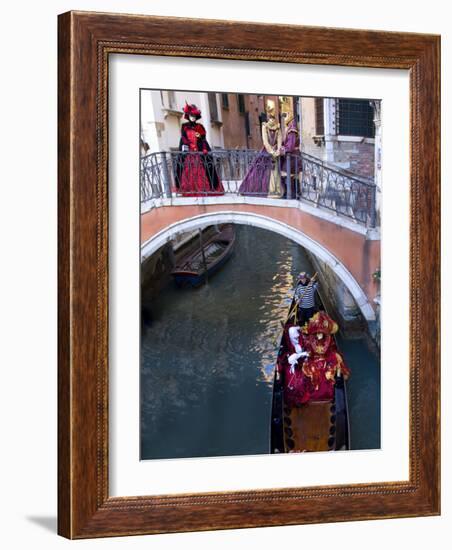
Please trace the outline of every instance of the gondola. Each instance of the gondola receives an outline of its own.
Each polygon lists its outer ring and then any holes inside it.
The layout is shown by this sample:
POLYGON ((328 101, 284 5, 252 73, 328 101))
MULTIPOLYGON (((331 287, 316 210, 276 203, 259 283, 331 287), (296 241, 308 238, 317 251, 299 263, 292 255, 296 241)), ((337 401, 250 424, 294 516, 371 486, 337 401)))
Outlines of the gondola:
POLYGON ((226 224, 221 227, 219 231, 211 236, 204 242, 202 242, 202 233, 200 233, 200 240, 199 245, 196 250, 191 252, 180 259, 175 267, 171 272, 178 287, 199 287, 217 272, 226 262, 232 256, 236 235, 232 224, 226 224))
MULTIPOLYGON (((278 453, 316 451, 334 451, 350 449, 350 432, 347 393, 347 384, 342 376, 335 377, 334 396, 332 401, 311 401, 296 407, 288 408, 284 402, 283 382, 278 375, 278 369, 275 368, 273 387, 272 409, 270 433, 270 454, 278 453)), ((289 324, 293 324, 293 319, 290 315, 284 326, 278 353, 278 361, 289 352, 284 335, 289 324)), ((318 298, 318 309, 325 311, 322 301, 318 298)), ((293 298, 289 312, 293 311, 294 300, 293 298)), ((337 349, 337 342, 333 334, 333 337, 337 349)))

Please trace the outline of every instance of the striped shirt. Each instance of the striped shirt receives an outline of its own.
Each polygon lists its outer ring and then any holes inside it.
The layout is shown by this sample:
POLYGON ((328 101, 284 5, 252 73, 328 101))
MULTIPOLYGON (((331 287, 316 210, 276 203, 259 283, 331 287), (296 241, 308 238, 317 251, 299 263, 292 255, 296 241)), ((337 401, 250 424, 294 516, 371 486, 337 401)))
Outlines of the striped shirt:
POLYGON ((297 285, 294 296, 300 307, 306 309, 315 307, 315 294, 318 287, 318 281, 313 283, 305 285, 301 284, 301 283, 297 285))

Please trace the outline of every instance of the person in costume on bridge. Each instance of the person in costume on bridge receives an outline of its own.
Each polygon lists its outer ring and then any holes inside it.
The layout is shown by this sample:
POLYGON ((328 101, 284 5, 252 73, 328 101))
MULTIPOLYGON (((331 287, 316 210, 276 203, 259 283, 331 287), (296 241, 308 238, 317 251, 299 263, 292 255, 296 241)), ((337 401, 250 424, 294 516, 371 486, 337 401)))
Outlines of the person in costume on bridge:
POLYGON ((276 109, 274 100, 267 100, 266 111, 267 121, 262 124, 262 136, 263 146, 253 161, 239 188, 239 194, 246 196, 268 197, 281 198, 283 193, 281 185, 281 180, 279 162, 280 151, 282 144, 282 135, 280 125, 276 118, 276 109))
POLYGON ((292 98, 284 95, 281 99, 281 106, 283 142, 280 151, 280 160, 282 187, 284 191, 284 198, 288 198, 289 195, 287 187, 287 173, 290 172, 289 179, 291 188, 290 196, 293 200, 297 198, 297 182, 301 181, 302 160, 300 152, 300 139, 296 120, 294 115, 293 102, 292 98))
POLYGON ((216 170, 211 152, 211 148, 206 138, 206 131, 203 125, 198 121, 201 117, 201 112, 196 105, 186 103, 183 109, 184 118, 188 121, 182 124, 179 146, 181 153, 178 157, 175 176, 176 186, 179 192, 185 196, 209 196, 223 195, 224 191, 223 186, 216 170))

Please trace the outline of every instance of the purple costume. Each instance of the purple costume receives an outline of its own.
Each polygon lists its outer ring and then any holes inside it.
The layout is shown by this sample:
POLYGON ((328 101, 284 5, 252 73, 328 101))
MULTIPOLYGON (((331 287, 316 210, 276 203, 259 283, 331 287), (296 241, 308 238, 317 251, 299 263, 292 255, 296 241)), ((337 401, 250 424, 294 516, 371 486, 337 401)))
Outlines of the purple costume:
POLYGON ((277 191, 279 178, 279 168, 277 162, 274 161, 279 154, 279 150, 281 145, 281 132, 279 124, 272 118, 270 121, 262 125, 262 136, 264 145, 252 163, 239 188, 239 194, 253 196, 268 196, 270 188, 270 180, 273 183, 272 188, 277 191))
POLYGON ((286 180, 288 159, 286 155, 290 153, 290 170, 292 186, 292 191, 291 196, 295 199, 295 184, 294 177, 302 171, 302 161, 299 148, 300 144, 299 135, 295 119, 292 119, 288 124, 286 129, 284 141, 281 150, 281 175, 284 188, 286 187, 286 180))

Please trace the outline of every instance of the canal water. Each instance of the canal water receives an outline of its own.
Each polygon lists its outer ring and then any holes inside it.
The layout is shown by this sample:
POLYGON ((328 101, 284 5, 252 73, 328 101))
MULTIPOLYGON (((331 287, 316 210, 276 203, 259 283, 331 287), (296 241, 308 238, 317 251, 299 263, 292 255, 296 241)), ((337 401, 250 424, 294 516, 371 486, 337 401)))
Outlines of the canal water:
MULTIPOLYGON (((152 303, 152 326, 143 328, 141 351, 141 459, 155 459, 260 454, 269 452, 269 434, 274 366, 281 330, 280 321, 285 321, 297 273, 303 270, 313 273, 303 247, 279 235, 259 228, 236 225, 237 238, 233 256, 207 284, 198 289, 179 289, 171 282, 152 303)), ((374 449, 380 447, 380 372, 378 359, 370 351, 364 340, 340 340, 340 347, 353 374, 348 385, 352 444, 353 449, 374 449)))

